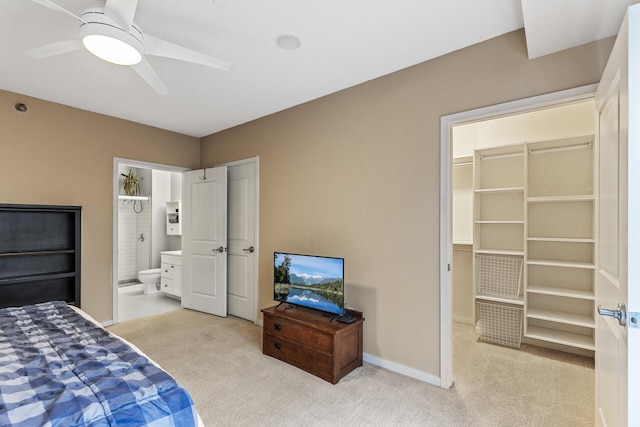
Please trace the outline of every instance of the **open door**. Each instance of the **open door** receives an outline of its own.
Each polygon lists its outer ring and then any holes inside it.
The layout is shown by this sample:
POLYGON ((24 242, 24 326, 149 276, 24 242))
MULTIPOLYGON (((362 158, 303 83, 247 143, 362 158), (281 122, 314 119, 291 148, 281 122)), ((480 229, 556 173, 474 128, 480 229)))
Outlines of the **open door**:
POLYGON ((640 426, 640 369, 637 364, 640 347, 640 334, 638 312, 640 308, 640 187, 640 88, 636 83, 640 77, 640 4, 629 8, 597 91, 596 99, 599 121, 599 166, 597 230, 596 303, 598 310, 596 325, 596 426, 640 426))
POLYGON ((183 177, 183 208, 182 221, 183 225, 182 250, 182 264, 183 278, 182 303, 183 307, 225 317, 227 313, 227 167, 217 167, 206 169, 186 172, 183 177))
POLYGON ((229 200, 228 237, 228 310, 231 315, 255 322, 257 314, 256 276, 257 268, 257 190, 256 180, 257 158, 225 164, 228 169, 228 196, 229 200))

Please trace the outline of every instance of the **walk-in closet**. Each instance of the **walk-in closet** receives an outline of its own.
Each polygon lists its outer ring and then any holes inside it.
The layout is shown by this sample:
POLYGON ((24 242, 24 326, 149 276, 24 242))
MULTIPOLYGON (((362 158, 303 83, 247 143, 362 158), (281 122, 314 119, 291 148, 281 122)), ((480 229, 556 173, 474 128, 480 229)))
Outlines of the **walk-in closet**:
POLYGON ((594 220, 595 204, 595 122, 593 101, 589 100, 505 117, 453 127, 452 149, 453 235, 453 321, 474 325, 479 340, 516 348, 525 343, 593 357, 595 324, 594 266, 595 260, 594 220))

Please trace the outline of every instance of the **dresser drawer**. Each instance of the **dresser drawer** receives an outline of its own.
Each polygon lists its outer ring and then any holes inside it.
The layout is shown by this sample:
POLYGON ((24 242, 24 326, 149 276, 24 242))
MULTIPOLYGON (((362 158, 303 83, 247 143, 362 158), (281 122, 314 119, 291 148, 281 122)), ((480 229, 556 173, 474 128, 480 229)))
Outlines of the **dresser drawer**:
POLYGON ((331 355, 289 340, 266 333, 263 336, 263 353, 298 367, 322 378, 331 381, 333 374, 333 358, 331 355))
POLYGON ((332 353, 332 339, 330 335, 308 327, 282 319, 269 316, 264 316, 264 331, 274 337, 285 337, 290 341, 299 343, 303 345, 310 346, 318 351, 332 353))
POLYGON ((177 269, 178 270, 178 272, 180 267, 176 267, 175 265, 166 263, 161 263, 161 277, 171 279, 175 278, 178 273, 176 273, 177 269))

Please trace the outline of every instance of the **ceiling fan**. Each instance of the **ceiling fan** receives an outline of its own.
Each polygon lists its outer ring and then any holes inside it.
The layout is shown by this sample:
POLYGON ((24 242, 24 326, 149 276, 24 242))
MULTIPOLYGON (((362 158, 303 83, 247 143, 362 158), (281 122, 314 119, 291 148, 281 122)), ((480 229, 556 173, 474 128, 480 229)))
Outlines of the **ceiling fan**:
POLYGON ((231 64, 225 61, 169 42, 142 32, 138 25, 133 20, 139 0, 106 0, 104 8, 90 8, 77 15, 49 0, 31 0, 35 3, 68 15, 80 21, 80 39, 66 40, 39 47, 23 52, 36 60, 85 48, 93 54, 106 61, 120 65, 128 65, 160 95, 168 95, 168 90, 145 57, 147 55, 165 57, 223 70, 231 70, 231 64))

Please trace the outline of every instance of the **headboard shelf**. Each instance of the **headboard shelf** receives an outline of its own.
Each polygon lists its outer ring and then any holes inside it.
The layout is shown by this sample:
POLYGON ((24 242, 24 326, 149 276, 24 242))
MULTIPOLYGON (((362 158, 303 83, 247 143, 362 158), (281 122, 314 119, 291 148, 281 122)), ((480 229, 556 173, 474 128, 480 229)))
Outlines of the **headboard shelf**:
POLYGON ((75 253, 75 250, 69 249, 65 249, 61 250, 41 251, 20 251, 16 252, 0 253, 0 257, 19 256, 35 256, 40 255, 63 254, 71 254, 75 253))
POLYGON ((0 308, 12 306, 25 305, 54 300, 61 300, 80 307, 81 268, 81 206, 32 205, 0 204, 0 281, 0 308))
POLYGON ((56 273, 46 274, 32 275, 16 276, 8 278, 0 278, 0 287, 5 284, 9 284, 18 283, 38 281, 45 280, 49 280, 65 278, 75 278, 75 273, 71 272, 69 273, 56 273))

